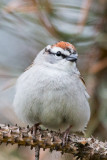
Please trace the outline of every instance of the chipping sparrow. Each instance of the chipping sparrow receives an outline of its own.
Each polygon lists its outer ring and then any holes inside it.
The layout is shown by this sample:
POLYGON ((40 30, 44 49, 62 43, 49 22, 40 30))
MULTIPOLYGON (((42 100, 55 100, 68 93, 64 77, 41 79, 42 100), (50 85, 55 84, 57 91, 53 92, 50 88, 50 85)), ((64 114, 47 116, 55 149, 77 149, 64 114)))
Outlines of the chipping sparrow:
POLYGON ((66 131, 68 134, 71 129, 72 132, 79 131, 83 131, 87 125, 90 117, 90 108, 88 102, 89 95, 88 94, 85 87, 84 82, 76 66, 76 61, 78 55, 74 46, 70 43, 61 41, 53 45, 49 45, 42 50, 35 59, 32 65, 18 78, 16 86, 16 92, 14 100, 14 108, 17 115, 21 120, 29 124, 34 125, 35 123, 39 123, 46 127, 50 129, 66 131))

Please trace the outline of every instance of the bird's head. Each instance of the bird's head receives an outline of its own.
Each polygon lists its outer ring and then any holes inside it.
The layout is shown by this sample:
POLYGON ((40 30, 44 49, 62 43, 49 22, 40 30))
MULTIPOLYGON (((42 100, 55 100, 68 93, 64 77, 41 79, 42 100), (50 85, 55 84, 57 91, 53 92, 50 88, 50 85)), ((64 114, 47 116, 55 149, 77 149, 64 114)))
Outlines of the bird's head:
POLYGON ((53 45, 49 45, 45 47, 46 48, 42 50, 37 57, 37 59, 43 63, 44 63, 44 62, 49 64, 49 63, 53 65, 58 67, 59 68, 63 66, 63 67, 71 65, 69 66, 76 66, 76 63, 78 55, 75 48, 72 44, 71 44, 67 42, 61 41, 53 45))

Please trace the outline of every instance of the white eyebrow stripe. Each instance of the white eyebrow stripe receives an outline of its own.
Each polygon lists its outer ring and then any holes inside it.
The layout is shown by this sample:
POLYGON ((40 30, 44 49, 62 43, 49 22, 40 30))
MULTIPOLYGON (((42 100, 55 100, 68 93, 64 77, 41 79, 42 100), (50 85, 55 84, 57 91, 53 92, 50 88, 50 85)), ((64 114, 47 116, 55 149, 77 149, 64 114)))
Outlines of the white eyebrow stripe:
POLYGON ((62 48, 58 47, 54 47, 50 49, 51 52, 56 53, 59 51, 64 52, 64 50, 62 48))
POLYGON ((64 50, 63 54, 69 56, 70 54, 70 52, 66 50, 64 50))
POLYGON ((47 50, 51 49, 51 45, 49 45, 47 46, 46 47, 47 50))
POLYGON ((63 48, 58 47, 54 47, 50 49, 51 52, 56 53, 59 51, 61 51, 62 54, 68 56, 70 55, 69 51, 65 50, 61 49, 63 48))

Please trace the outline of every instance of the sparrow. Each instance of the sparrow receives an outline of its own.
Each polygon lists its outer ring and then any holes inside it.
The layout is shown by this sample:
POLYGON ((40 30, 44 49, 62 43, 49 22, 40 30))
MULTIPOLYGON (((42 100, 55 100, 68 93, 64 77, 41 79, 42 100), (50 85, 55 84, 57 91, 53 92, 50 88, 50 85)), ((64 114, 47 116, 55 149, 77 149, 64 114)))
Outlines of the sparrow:
POLYGON ((24 122, 32 126, 35 125, 42 125, 47 128, 55 131, 60 129, 64 134, 64 138, 71 132, 79 132, 84 131, 87 125, 90 118, 90 109, 88 101, 89 96, 86 89, 83 78, 81 76, 76 64, 78 56, 76 49, 73 45, 67 42, 61 41, 55 44, 46 46, 37 56, 34 60, 33 64, 18 78, 16 85, 16 91, 13 104, 16 115, 24 122))

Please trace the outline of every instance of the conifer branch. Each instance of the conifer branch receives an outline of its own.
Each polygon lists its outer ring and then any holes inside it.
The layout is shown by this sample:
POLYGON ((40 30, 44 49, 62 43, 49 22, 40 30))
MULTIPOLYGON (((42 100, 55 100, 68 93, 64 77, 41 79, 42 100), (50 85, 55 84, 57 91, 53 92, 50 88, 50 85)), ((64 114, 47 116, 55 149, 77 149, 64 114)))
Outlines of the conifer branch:
POLYGON ((107 142, 102 142, 97 139, 93 138, 88 138, 80 137, 74 134, 70 135, 68 139, 68 143, 64 146, 62 144, 63 135, 59 132, 44 130, 38 129, 37 132, 36 136, 33 136, 29 131, 29 127, 23 128, 25 127, 12 126, 1 124, 0 125, 0 144, 4 143, 9 144, 18 144, 18 146, 30 146, 31 149, 35 148, 37 146, 43 149, 44 150, 48 148, 51 152, 54 150, 59 151, 63 154, 64 153, 69 153, 75 155, 73 156, 78 158, 77 159, 94 160, 107 160, 107 142))

